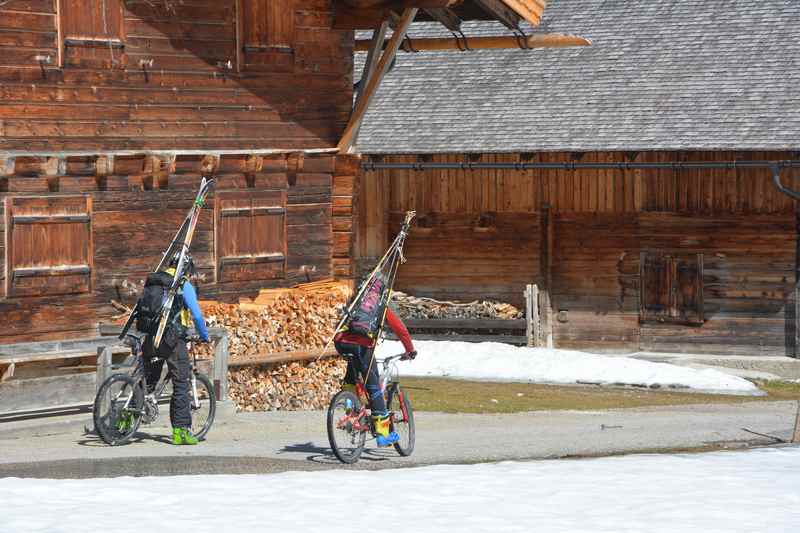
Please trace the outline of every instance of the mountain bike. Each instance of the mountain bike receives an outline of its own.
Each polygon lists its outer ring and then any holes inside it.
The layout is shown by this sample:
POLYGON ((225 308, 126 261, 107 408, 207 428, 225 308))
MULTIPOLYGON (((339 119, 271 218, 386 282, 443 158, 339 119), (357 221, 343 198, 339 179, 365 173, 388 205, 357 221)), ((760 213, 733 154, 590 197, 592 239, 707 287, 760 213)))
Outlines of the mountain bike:
MULTIPOLYGON (((145 334, 128 332, 123 343, 130 347, 135 360, 131 374, 116 373, 110 376, 101 385, 94 400, 93 413, 94 426, 101 439, 112 447, 129 442, 141 425, 155 422, 159 414, 159 401, 167 399, 163 394, 170 379, 168 371, 161 377, 151 392, 147 392, 143 346, 145 334)), ((190 397, 192 416, 192 432, 200 441, 206 436, 214 421, 216 405, 216 399, 213 386, 208 377, 196 370, 196 358, 193 354, 191 363, 190 382, 190 397)))
MULTIPOLYGON (((368 433, 373 438, 377 437, 370 410, 366 388, 360 375, 354 392, 343 390, 332 397, 327 413, 327 429, 329 442, 335 456, 343 463, 350 464, 357 462, 365 446, 368 433)), ((398 433, 400 440, 393 445, 396 451, 402 456, 409 456, 413 452, 415 443, 415 430, 413 409, 409 399, 400 386, 396 360, 401 358, 406 354, 399 354, 380 361, 381 365, 380 380, 390 418, 390 430, 398 433)))

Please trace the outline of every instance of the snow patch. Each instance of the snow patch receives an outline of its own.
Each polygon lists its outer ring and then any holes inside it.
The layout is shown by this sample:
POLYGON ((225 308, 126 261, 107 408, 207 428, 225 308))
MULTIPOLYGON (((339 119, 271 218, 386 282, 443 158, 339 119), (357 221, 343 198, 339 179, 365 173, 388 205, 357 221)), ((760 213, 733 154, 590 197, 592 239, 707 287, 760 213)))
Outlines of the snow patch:
POLYGON ((70 480, 0 479, 0 532, 49 533, 111 531, 118 533, 171 530, 204 533, 265 531, 316 533, 375 531, 440 533, 517 532, 630 532, 669 533, 694 531, 728 533, 760 531, 788 532, 798 530, 800 494, 800 448, 785 448, 687 455, 642 455, 588 460, 519 462, 472 465, 454 465, 375 471, 336 470, 265 475, 230 475, 70 480), (372 491, 381 497, 365 503, 364 495, 372 491))
MULTIPOLYGON (((697 369, 616 356, 609 356, 569 350, 520 347, 498 343, 473 343, 450 341, 419 341, 414 343, 419 356, 413 361, 399 363, 400 375, 459 378, 473 380, 492 380, 536 383, 573 384, 581 382, 651 386, 657 385, 663 388, 686 388, 716 393, 757 395, 762 394, 751 381, 713 369, 697 369)), ((377 348, 378 358, 403 353, 402 343, 387 340, 377 348)))

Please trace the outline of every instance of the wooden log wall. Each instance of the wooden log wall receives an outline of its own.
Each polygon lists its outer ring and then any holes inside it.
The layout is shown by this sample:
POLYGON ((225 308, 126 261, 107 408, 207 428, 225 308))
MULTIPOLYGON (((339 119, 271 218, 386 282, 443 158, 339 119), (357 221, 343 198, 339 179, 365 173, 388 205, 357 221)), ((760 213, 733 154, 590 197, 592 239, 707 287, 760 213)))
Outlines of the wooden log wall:
MULTIPOLYGON (((6 168, 0 199, 0 260, 5 267, 0 271, 0 344, 96 335, 98 322, 107 321, 118 312, 111 307, 111 299, 131 304, 136 300, 125 287, 134 286, 154 267, 192 203, 202 175, 214 174, 218 183, 200 216, 191 251, 203 279, 199 285, 200 298, 231 301, 256 294, 260 288, 285 286, 347 274, 351 269, 347 252, 352 231, 352 210, 334 206, 352 204, 352 189, 340 184, 353 183, 353 165, 347 161, 337 164, 336 156, 291 153, 266 157, 249 154, 210 156, 188 155, 162 159, 151 156, 132 156, 109 159, 73 157, 54 162, 46 158, 17 158, 11 163, 0 158, 0 168, 6 168), (57 297, 46 291, 19 296, 5 290, 12 285, 5 272, 15 272, 18 259, 8 253, 10 240, 8 206, 28 197, 53 206, 85 199, 91 202, 90 233, 91 285, 77 284, 57 297), (285 198, 285 271, 280 275, 255 276, 249 280, 224 278, 220 271, 220 228, 215 226, 215 214, 223 197, 240 194, 285 198), (69 173, 48 176, 51 165, 69 173), (337 165, 345 174, 337 175, 337 165), (334 235, 341 236, 337 246, 334 235), (333 265, 338 252, 340 261, 333 265)), ((60 236, 45 228, 35 244, 49 248, 48 264, 57 265, 47 274, 61 275, 59 249, 73 249, 77 241, 64 242, 60 236)), ((249 235, 225 235, 224 239, 247 239, 249 235)), ((22 222, 39 223, 29 218, 22 222)))
POLYGON ((193 0, 189 1, 109 0, 13 0, 0 5, 0 150, 37 151, 79 150, 97 152, 115 150, 298 149, 335 147, 348 119, 352 104, 353 32, 332 29, 331 0, 193 0), (100 19, 107 21, 102 29, 95 27, 100 19), (104 9, 105 19, 95 12, 104 9))
MULTIPOLYGON (((425 228, 414 228, 407 243, 409 262, 400 269, 397 288, 417 294, 452 299, 497 298, 521 305, 524 285, 533 281, 551 292, 555 345, 573 348, 793 355, 794 351, 794 294, 798 233, 794 202, 774 188, 770 170, 600 170, 374 171, 360 176, 356 260, 362 268, 371 264, 397 229, 402 211, 416 209, 425 228), (642 252, 701 254, 704 265, 702 279, 703 325, 640 322, 640 260, 642 252)), ((565 162, 778 160, 793 158, 791 153, 716 152, 706 153, 588 153, 486 154, 469 160, 489 162, 565 162)), ((400 162, 468 160, 464 154, 428 156, 384 156, 379 160, 400 162)), ((800 169, 784 170, 784 183, 800 189, 800 169)))

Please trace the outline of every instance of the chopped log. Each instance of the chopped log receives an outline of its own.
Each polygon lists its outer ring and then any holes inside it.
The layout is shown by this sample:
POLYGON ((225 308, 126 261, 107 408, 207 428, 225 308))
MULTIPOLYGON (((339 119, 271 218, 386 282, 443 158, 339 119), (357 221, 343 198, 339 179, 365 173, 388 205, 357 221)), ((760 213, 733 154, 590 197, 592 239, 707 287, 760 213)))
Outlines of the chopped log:
MULTIPOLYGON (((578 46, 588 46, 592 44, 590 40, 579 36, 556 33, 534 34, 526 37, 508 36, 491 36, 469 37, 462 39, 456 37, 404 39, 400 49, 405 52, 461 50, 506 49, 556 48, 578 46)), ((367 51, 371 40, 356 40, 355 51, 367 51)))
POLYGON ((315 360, 338 355, 335 350, 329 349, 323 353, 319 350, 311 350, 282 352, 261 354, 252 356, 245 356, 229 362, 229 368, 234 368, 243 366, 273 364, 315 360))

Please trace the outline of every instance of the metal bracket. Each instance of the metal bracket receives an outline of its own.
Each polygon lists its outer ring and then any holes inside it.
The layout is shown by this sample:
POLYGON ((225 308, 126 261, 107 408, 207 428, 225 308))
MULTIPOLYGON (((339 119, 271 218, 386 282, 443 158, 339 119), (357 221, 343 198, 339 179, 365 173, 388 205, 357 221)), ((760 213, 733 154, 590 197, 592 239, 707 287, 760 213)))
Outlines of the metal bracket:
POLYGON ((782 185, 780 174, 782 169, 782 165, 775 164, 771 167, 773 174, 773 181, 776 187, 781 192, 787 195, 796 200, 800 200, 800 192, 790 189, 782 185))
POLYGON ((414 47, 411 37, 407 33, 401 46, 404 51, 412 53, 418 53, 421 51, 414 47))
POLYGON ((525 50, 530 50, 531 48, 528 43, 528 37, 521 28, 518 27, 512 30, 517 42, 518 48, 525 50))
POLYGON ((473 51, 469 45, 468 39, 462 30, 458 30, 458 32, 450 31, 456 41, 457 46, 458 46, 460 51, 473 51), (463 39, 463 44, 461 43, 463 39))

